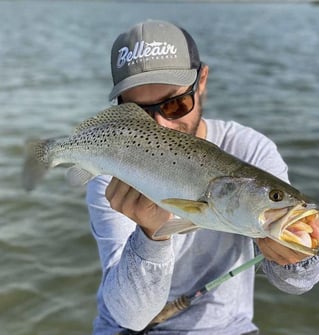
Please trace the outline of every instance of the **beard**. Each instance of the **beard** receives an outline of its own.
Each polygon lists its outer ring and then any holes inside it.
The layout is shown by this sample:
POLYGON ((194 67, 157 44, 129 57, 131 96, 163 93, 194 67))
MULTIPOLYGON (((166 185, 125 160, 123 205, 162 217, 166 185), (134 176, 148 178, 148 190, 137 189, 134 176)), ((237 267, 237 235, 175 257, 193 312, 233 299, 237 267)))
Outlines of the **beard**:
POLYGON ((202 100, 200 96, 199 98, 197 110, 199 111, 195 114, 193 121, 189 125, 189 123, 180 122, 177 127, 176 130, 195 136, 197 135, 198 129, 201 121, 202 115, 202 100))

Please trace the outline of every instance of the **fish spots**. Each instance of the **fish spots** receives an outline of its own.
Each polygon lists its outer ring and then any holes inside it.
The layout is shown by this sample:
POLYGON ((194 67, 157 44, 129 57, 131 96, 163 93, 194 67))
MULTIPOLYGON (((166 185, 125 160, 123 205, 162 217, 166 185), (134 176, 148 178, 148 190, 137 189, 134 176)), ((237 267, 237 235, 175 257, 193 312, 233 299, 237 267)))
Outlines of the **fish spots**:
POLYGON ((134 104, 125 104, 117 106, 113 106, 80 124, 72 137, 73 145, 86 151, 93 150, 97 147, 101 147, 114 152, 120 152, 123 148, 127 153, 122 152, 123 155, 130 154, 137 155, 142 151, 145 155, 145 159, 153 159, 158 160, 159 164, 164 157, 169 157, 170 164, 177 166, 181 166, 184 164, 196 164, 201 167, 207 165, 206 155, 207 151, 203 148, 200 140, 187 134, 160 126, 139 107, 134 104))

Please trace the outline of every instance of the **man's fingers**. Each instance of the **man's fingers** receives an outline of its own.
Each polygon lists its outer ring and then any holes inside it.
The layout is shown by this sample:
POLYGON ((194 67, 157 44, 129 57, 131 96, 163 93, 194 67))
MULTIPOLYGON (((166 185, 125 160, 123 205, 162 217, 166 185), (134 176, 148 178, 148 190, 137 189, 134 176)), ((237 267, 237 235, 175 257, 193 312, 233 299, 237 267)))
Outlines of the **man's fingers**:
POLYGON ((112 208, 124 214, 129 217, 132 217, 135 206, 141 196, 141 194, 133 188, 125 183, 116 178, 113 178, 106 190, 106 197, 110 204, 112 208))
POLYGON ((165 222, 171 217, 171 214, 165 210, 159 207, 149 199, 133 188, 118 179, 113 177, 105 192, 106 199, 109 201, 111 208, 127 216, 139 225, 150 238, 152 238, 154 232, 165 222))
POLYGON ((266 259, 273 261, 281 265, 293 264, 299 262, 308 256, 301 253, 293 250, 278 243, 268 238, 262 239, 257 239, 257 243, 260 250, 262 252, 266 259))
POLYGON ((116 178, 113 178, 106 190, 106 197, 108 201, 109 201, 112 208, 118 211, 122 211, 123 205, 127 196, 131 189, 131 187, 116 178))
POLYGON ((112 201, 111 200, 116 192, 118 184, 119 184, 120 180, 114 177, 111 180, 111 181, 107 187, 105 193, 105 195, 108 201, 112 201))

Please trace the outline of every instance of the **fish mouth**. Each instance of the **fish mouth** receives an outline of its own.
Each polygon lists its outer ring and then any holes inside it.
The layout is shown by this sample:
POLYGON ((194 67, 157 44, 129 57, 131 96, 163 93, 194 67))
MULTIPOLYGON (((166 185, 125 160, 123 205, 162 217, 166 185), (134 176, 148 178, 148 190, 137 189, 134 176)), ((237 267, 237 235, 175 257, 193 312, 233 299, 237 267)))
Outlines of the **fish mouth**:
POLYGON ((268 226, 267 229, 269 237, 293 249, 309 255, 315 255, 319 254, 319 212, 316 204, 310 204, 302 203, 295 206, 279 209, 272 209, 265 211, 264 215, 265 223, 268 226))

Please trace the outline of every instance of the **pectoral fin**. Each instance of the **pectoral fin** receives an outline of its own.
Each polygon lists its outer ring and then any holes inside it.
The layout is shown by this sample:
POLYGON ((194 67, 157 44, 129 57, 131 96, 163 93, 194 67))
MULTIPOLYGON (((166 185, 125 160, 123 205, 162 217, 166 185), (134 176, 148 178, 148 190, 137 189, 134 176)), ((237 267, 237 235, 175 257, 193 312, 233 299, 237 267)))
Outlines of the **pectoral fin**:
POLYGON ((191 222, 191 221, 179 218, 175 219, 172 219, 167 222, 160 228, 155 232, 153 236, 156 237, 161 237, 174 234, 176 233, 183 234, 189 233, 194 231, 200 228, 191 222))
POLYGON ((206 202, 190 200, 187 199, 169 198, 161 201, 163 204, 178 208, 178 209, 190 214, 197 214, 201 213, 207 209, 208 208, 208 204, 206 202))

